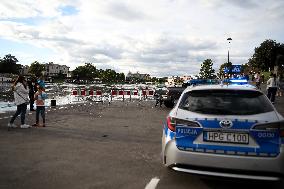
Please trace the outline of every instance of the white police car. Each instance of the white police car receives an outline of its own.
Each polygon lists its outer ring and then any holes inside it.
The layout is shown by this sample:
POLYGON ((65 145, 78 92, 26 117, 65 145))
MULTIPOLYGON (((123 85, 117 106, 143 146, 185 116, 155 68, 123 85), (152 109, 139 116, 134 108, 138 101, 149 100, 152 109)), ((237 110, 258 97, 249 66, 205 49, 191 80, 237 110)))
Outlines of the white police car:
POLYGON ((162 141, 162 154, 163 162, 166 166, 178 171, 204 175, 261 180, 278 180, 284 177, 284 125, 283 118, 277 111, 265 95, 260 91, 249 86, 231 85, 204 85, 185 89, 176 105, 170 112, 164 125, 162 141))

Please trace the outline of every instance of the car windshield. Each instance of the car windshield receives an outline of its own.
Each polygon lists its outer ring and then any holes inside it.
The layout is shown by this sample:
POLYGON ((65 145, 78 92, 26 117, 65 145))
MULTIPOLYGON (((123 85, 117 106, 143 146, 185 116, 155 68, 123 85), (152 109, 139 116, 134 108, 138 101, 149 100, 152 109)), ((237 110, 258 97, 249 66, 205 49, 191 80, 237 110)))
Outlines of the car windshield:
POLYGON ((264 113, 269 112, 274 110, 271 105, 268 101, 263 94, 257 91, 239 90, 198 90, 194 91, 191 91, 184 94, 178 108, 198 113, 206 114, 229 115, 248 115, 264 113))

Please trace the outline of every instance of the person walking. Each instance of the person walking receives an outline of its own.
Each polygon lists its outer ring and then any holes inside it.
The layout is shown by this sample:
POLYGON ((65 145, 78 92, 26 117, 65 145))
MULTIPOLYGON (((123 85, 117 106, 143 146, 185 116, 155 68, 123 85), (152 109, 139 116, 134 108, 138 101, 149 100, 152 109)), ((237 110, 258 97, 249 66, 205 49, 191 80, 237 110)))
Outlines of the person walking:
POLYGON ((156 99, 156 103, 155 106, 156 108, 159 103, 160 107, 161 107, 163 103, 163 98, 161 93, 160 90, 157 94, 156 92, 155 95, 154 95, 156 99))
POLYGON ((276 95, 277 96, 282 97, 283 93, 283 84, 281 83, 281 79, 280 75, 279 75, 276 80, 278 89, 276 95))
POLYGON ((21 114, 21 123, 20 128, 29 128, 30 126, 26 124, 25 123, 25 118, 27 107, 28 102, 29 104, 29 98, 28 96, 29 92, 27 87, 27 83, 25 79, 25 77, 20 75, 16 80, 14 83, 12 87, 14 95, 15 103, 17 105, 17 109, 15 113, 8 124, 8 128, 15 128, 18 126, 14 125, 14 122, 17 116, 21 114))
POLYGON ((44 91, 44 88, 42 86, 38 86, 38 90, 35 94, 34 98, 36 101, 36 123, 31 126, 40 126, 39 123, 39 115, 40 113, 42 118, 43 124, 42 126, 45 127, 45 99, 47 99, 47 95, 44 91))
POLYGON ((270 76, 269 80, 267 82, 267 96, 270 100, 272 103, 273 105, 275 102, 275 97, 277 90, 277 86, 278 86, 276 78, 276 74, 271 73, 270 76))
POLYGON ((254 77, 255 77, 256 88, 261 90, 260 86, 261 82, 260 80, 261 80, 260 72, 257 72, 254 77))

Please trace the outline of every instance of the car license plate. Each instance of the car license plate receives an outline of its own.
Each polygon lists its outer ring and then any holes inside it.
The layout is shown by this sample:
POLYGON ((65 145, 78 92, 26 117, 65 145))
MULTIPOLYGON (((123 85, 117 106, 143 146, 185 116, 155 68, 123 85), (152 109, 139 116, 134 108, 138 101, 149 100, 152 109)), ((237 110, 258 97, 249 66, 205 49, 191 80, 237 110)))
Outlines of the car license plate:
POLYGON ((203 137, 204 141, 215 142, 230 143, 247 144, 249 143, 249 134, 247 133, 242 133, 226 132, 208 131, 204 131, 203 133, 203 137))

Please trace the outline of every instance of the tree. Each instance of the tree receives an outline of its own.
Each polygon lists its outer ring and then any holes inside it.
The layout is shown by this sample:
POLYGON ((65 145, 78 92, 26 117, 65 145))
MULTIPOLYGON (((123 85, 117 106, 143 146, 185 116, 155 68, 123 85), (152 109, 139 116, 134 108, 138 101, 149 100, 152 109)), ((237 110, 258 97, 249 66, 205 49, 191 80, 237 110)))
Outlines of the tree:
POLYGON ((124 82, 125 80, 125 74, 123 73, 116 73, 116 81, 119 82, 124 82))
POLYGON ((3 59, 0 59, 0 73, 9 73, 18 74, 21 67, 22 66, 17 64, 18 61, 16 57, 11 55, 12 54, 7 54, 9 55, 5 55, 3 59))
POLYGON ((42 73, 44 70, 45 72, 45 65, 43 64, 41 64, 37 61, 36 61, 32 63, 29 69, 29 73, 33 74, 38 77, 43 74, 42 73))
POLYGON ((85 63, 85 65, 84 66, 80 66, 76 67, 76 69, 72 71, 72 74, 73 78, 80 79, 86 79, 91 80, 96 77, 98 76, 98 74, 95 66, 91 63, 85 63))
POLYGON ((206 61, 205 59, 203 63, 202 63, 199 75, 200 80, 201 79, 213 79, 217 76, 214 75, 215 71, 212 67, 213 65, 213 63, 211 59, 206 59, 206 61))
POLYGON ((72 77, 77 79, 78 80, 82 79, 85 80, 92 80, 95 78, 100 78, 102 81, 107 83, 112 82, 123 82, 125 81, 125 77, 124 73, 117 73, 113 70, 109 69, 103 70, 101 69, 97 70, 95 66, 91 63, 85 63, 85 65, 76 67, 76 69, 72 71, 72 77))
POLYGON ((248 64, 254 68, 257 68, 263 71, 269 71, 273 70, 277 62, 277 56, 282 55, 284 55, 284 45, 276 42, 277 41, 270 39, 268 39, 266 40, 260 44, 260 46, 255 48, 255 51, 252 57, 248 60, 248 64))
POLYGON ((102 77, 101 78, 103 82, 111 82, 116 81, 116 73, 115 71, 110 69, 106 69, 103 73, 102 77))

